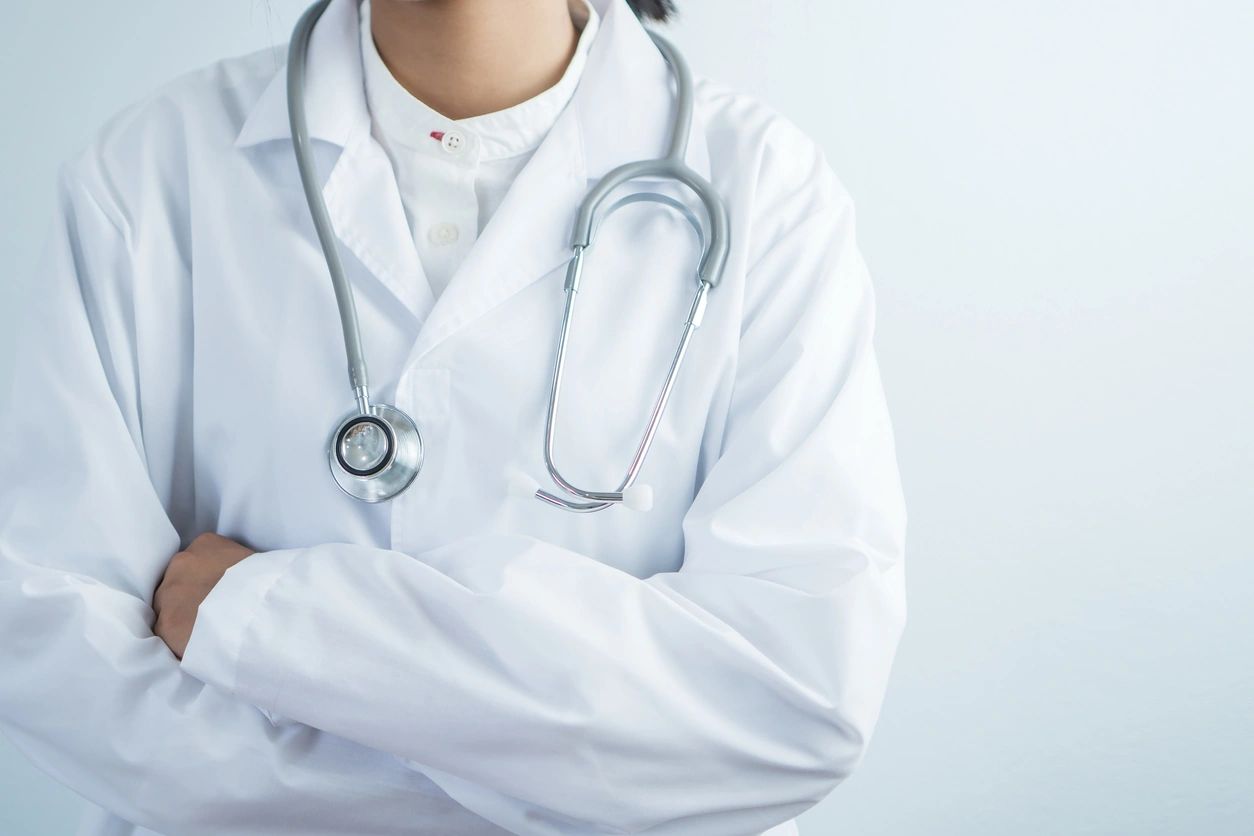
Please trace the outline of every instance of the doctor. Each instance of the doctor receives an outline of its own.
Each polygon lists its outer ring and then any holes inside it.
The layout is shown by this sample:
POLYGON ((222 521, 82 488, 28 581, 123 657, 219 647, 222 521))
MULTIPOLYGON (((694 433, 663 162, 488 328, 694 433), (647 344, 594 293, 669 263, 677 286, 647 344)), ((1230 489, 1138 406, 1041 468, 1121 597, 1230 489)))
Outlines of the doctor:
MULTIPOLYGON (((572 513, 508 488, 519 473, 554 491, 543 460, 546 415, 575 211, 591 185, 614 166, 665 152, 677 101, 671 71, 626 0, 333 1, 313 30, 305 92, 313 165, 355 301, 375 398, 411 415, 424 443, 418 475, 390 501, 365 503, 346 494, 328 472, 327 432, 353 409, 336 302, 294 160, 282 61, 271 51, 219 63, 179 79, 115 118, 88 150, 62 169, 58 223, 21 324, 21 354, 0 418, 0 729, 38 765, 96 805, 83 834, 669 834, 781 834, 856 767, 875 724, 903 621, 903 502, 872 342, 874 296, 854 239, 854 208, 818 149, 790 123, 754 100, 700 80, 684 162, 710 181, 729 209, 730 250, 639 478, 652 489, 652 509, 572 513)), ((628 203, 601 226, 585 266, 556 429, 555 459, 572 483, 611 486, 622 478, 689 312, 700 245, 681 205, 702 209, 682 187, 646 180, 624 188, 670 194, 673 203, 628 203)), ((641 4, 634 11, 662 17, 663 4, 641 4)))

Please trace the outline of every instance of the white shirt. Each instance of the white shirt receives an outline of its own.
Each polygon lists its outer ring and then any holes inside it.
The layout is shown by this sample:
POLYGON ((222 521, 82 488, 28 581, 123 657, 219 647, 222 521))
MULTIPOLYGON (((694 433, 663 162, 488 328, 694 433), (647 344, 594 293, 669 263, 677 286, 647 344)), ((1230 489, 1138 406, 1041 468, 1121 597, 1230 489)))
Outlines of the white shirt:
MULTIPOLYGON (((388 158, 369 134, 355 0, 332 0, 312 35, 306 96, 313 159, 355 297, 375 397, 412 415, 424 437, 424 466, 406 492, 373 506, 341 494, 328 470, 327 435, 353 406, 333 292, 293 160, 283 72, 271 52, 223 62, 172 83, 112 121, 95 144, 63 169, 54 231, 22 312, 10 402, 0 408, 0 592, 0 733, 99 809, 82 834, 210 836, 566 836, 614 833, 699 836, 796 833, 788 822, 828 794, 859 762, 874 728, 904 620, 904 506, 873 342, 874 292, 855 241, 853 204, 818 147, 794 125, 754 99, 699 81, 685 161, 726 199, 732 233, 726 262, 639 477, 653 488, 653 510, 572 514, 508 492, 505 472, 519 469, 556 491, 542 461, 546 410, 574 212, 591 184, 616 167, 665 151, 675 103, 666 63, 624 0, 594 0, 602 21, 579 86, 437 303, 414 277, 418 262, 388 158), (152 594, 174 552, 208 530, 257 550, 225 573, 202 604, 181 663, 153 633, 152 594)), ((688 224, 669 210, 631 204, 600 227, 581 283, 557 431, 556 463, 581 488, 612 489, 625 471, 692 304, 696 255, 688 224)))
POLYGON ((366 96, 372 123, 372 135, 382 145, 392 163, 418 255, 433 295, 438 298, 477 240, 519 172, 524 167, 574 93, 599 25, 599 14, 583 0, 570 0, 571 19, 580 32, 575 52, 558 83, 533 98, 498 112, 457 120, 449 119, 410 94, 393 76, 377 51, 371 32, 369 0, 361 4, 360 32, 366 96))

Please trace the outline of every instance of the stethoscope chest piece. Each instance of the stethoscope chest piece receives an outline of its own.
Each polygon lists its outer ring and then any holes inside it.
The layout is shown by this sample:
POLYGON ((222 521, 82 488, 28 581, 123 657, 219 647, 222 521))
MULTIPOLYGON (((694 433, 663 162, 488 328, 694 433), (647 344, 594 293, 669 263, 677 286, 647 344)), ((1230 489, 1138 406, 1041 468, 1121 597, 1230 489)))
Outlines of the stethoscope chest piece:
POLYGON ((328 461, 335 481, 346 494, 367 502, 380 502, 388 500, 400 493, 412 482, 421 468, 423 457, 423 444, 416 426, 410 417, 394 407, 382 404, 372 404, 367 414, 357 410, 345 417, 332 432, 328 445, 328 461))

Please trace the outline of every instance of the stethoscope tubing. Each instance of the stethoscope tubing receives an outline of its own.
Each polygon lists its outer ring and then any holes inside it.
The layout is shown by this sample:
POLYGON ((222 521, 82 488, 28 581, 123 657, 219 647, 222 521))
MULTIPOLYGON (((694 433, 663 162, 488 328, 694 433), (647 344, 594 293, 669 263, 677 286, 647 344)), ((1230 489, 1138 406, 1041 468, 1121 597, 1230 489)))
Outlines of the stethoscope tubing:
MULTIPOLYGON (((572 230, 572 257, 568 268, 565 309, 553 368, 544 443, 544 461, 552 480, 575 501, 537 488, 532 495, 544 502, 576 512, 596 511, 623 502, 634 506, 631 496, 640 497, 640 487, 633 487, 658 428, 694 331, 700 324, 709 291, 720 283, 729 250, 729 222, 725 204, 711 184, 685 163, 692 121, 694 89, 691 73, 680 52, 667 40, 653 31, 648 32, 670 69, 676 86, 671 132, 664 157, 622 164, 604 175, 579 204, 572 230), (702 254, 696 272, 699 287, 669 370, 625 477, 616 491, 594 491, 577 488, 560 474, 554 460, 555 424, 569 334, 584 254, 592 246, 600 218, 621 206, 639 200, 651 200, 679 209, 695 228, 702 254), (650 177, 674 181, 686 186, 703 204, 709 226, 708 237, 693 213, 672 197, 657 194, 619 199, 601 214, 601 204, 619 186, 631 180, 650 177)), ((329 451, 332 469, 340 488, 360 499, 376 501, 393 497, 411 482, 421 464, 421 439, 411 418, 392 405, 371 405, 368 373, 353 290, 347 278, 315 165, 306 112, 305 90, 308 47, 314 27, 332 0, 319 0, 301 16, 292 34, 287 63, 287 99, 293 146, 302 186, 332 283, 340 319, 349 377, 359 413, 340 422, 329 451), (375 475, 352 469, 343 459, 335 439, 361 420, 387 421, 391 439, 403 434, 411 454, 397 461, 398 472, 393 472, 391 461, 375 475)))
POLYGON ((331 0, 319 0, 302 15, 293 32, 287 62, 287 91, 289 118, 296 160, 305 196, 330 275, 337 304, 345 348, 350 383, 362 414, 369 414, 369 375, 363 349, 353 290, 346 276, 333 227, 314 165, 304 97, 308 46, 315 24, 329 5, 331 0))

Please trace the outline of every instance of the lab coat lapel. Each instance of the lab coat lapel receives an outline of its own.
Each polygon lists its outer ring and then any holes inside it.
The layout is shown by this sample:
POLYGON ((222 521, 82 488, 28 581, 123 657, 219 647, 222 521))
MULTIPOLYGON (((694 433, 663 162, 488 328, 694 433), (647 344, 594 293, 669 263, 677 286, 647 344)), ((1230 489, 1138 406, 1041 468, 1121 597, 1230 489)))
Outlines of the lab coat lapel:
POLYGON ((424 354, 531 283, 561 267, 570 258, 569 235, 576 208, 587 186, 579 133, 575 120, 562 116, 513 183, 502 202, 435 305, 414 346, 413 360, 424 354))
MULTIPOLYGON (((575 213, 593 181, 621 163, 663 156, 669 139, 674 101, 666 63, 624 0, 593 0, 603 20, 573 99, 511 187, 497 211, 435 305, 414 346, 411 363, 534 282, 547 277, 558 283, 571 254, 570 239, 575 213)), ((700 125, 694 123, 687 161, 703 175, 708 174, 708 154, 700 125)))
MULTIPOLYGON (((370 118, 365 99, 359 39, 360 18, 357 0, 333 0, 314 28, 309 47, 305 97, 308 124, 317 168, 325 181, 322 192, 335 232, 342 245, 420 322, 428 314, 434 302, 410 232, 390 161, 370 132, 370 118)), ((281 142, 288 159, 291 177, 297 177, 291 156, 291 132, 287 113, 286 68, 277 72, 247 118, 234 144, 245 149, 271 142, 281 142)))
POLYGON ((340 240, 373 275, 392 292, 419 321, 425 320, 435 302, 412 237, 390 160, 366 127, 344 149, 324 188, 324 195, 333 225, 340 240))

